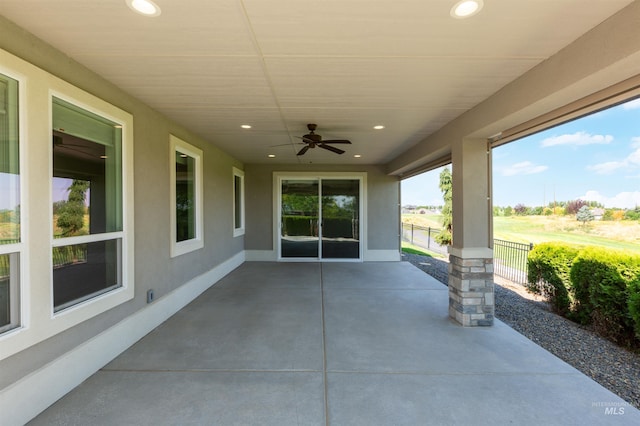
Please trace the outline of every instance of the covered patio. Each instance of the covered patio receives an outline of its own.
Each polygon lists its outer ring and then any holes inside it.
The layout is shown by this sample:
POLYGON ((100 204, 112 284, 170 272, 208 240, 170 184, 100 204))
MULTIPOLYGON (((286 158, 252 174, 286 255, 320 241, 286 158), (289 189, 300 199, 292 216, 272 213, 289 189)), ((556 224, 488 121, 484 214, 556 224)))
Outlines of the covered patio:
POLYGON ((448 288, 407 262, 325 263, 297 263, 245 262, 34 420, 32 424, 246 424, 279 425, 325 424, 337 425, 466 424, 639 424, 640 413, 615 395, 497 320, 488 328, 460 328, 448 315, 448 288))

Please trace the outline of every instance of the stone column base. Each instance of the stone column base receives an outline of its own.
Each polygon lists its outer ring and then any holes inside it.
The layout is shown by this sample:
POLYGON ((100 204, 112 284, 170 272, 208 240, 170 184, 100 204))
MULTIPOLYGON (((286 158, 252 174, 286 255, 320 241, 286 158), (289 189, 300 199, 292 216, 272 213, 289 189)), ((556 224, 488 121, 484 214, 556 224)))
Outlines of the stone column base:
POLYGON ((493 258, 463 258, 449 254, 449 278, 448 282, 449 294, 449 316, 464 326, 493 326, 494 312, 493 258))

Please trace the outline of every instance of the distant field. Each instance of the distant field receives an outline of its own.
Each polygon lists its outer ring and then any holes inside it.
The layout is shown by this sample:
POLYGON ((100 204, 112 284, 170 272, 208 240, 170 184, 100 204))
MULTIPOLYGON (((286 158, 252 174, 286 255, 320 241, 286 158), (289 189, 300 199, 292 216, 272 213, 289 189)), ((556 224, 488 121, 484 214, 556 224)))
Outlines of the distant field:
MULTIPOLYGON (((509 217, 494 217, 494 238, 523 243, 537 243, 549 241, 561 241, 573 244, 586 245, 593 245, 640 253, 640 223, 636 221, 593 221, 584 226, 573 217, 563 216, 511 216, 509 217)), ((441 227, 441 216, 429 214, 407 214, 402 216, 403 221, 426 227, 441 227)))
POLYGON ((9 223, 0 223, 0 240, 12 240, 18 238, 19 228, 19 224, 9 223))

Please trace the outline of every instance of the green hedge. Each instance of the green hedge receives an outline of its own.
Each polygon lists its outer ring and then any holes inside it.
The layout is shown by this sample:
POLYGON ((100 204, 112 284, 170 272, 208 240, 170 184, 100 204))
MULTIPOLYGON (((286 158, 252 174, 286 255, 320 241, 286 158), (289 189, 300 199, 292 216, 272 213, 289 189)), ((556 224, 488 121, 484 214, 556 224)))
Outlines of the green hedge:
POLYGON ((282 230, 284 235, 293 236, 317 236, 317 226, 318 216, 283 216, 283 223, 282 230))
POLYGON ((554 310, 564 316, 569 312, 573 298, 570 279, 570 271, 573 261, 579 252, 579 248, 563 243, 550 242, 538 244, 528 254, 528 288, 531 292, 545 296, 554 310))
MULTIPOLYGON (((587 314, 591 317, 594 328, 600 334, 617 343, 628 346, 634 342, 634 320, 631 313, 631 307, 639 296, 635 291, 640 280, 640 256, 627 254, 623 252, 595 247, 589 247, 582 250, 574 262, 571 272, 571 279, 582 298, 589 298, 581 301, 580 305, 584 311, 582 315, 587 314)), ((640 334, 640 327, 636 331, 640 334)))
MULTIPOLYGON (((284 235, 293 236, 318 236, 318 216, 306 216, 292 215, 290 216, 283 216, 283 231, 284 235)), ((323 220, 323 236, 330 238, 342 237, 345 238, 358 238, 358 230, 354 226, 352 219, 348 218, 325 218, 323 220)))
POLYGON ((596 247, 575 247, 562 243, 551 242, 537 245, 529 254, 528 265, 529 290, 545 296, 555 311, 573 320, 585 324, 591 323, 596 332, 621 345, 632 347, 640 347, 640 256, 614 250, 596 247))
POLYGON ((628 306, 629 312, 634 323, 634 327, 636 336, 636 339, 640 341, 640 279, 634 279, 629 285, 629 297, 628 306))

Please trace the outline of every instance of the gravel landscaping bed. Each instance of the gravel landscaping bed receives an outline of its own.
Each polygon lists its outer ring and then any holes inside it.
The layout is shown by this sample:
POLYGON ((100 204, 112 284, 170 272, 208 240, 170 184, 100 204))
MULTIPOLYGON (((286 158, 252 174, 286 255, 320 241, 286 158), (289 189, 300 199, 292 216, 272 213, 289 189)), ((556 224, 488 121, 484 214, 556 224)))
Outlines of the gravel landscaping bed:
MULTIPOLYGON (((588 329, 580 326, 550 311, 546 303, 529 293, 521 286, 496 277, 495 296, 495 316, 518 332, 590 377, 635 407, 640 409, 640 355, 628 351, 597 335, 588 329)), ((448 272, 448 261, 430 257, 404 253, 402 258, 424 271, 446 285, 448 272)))

